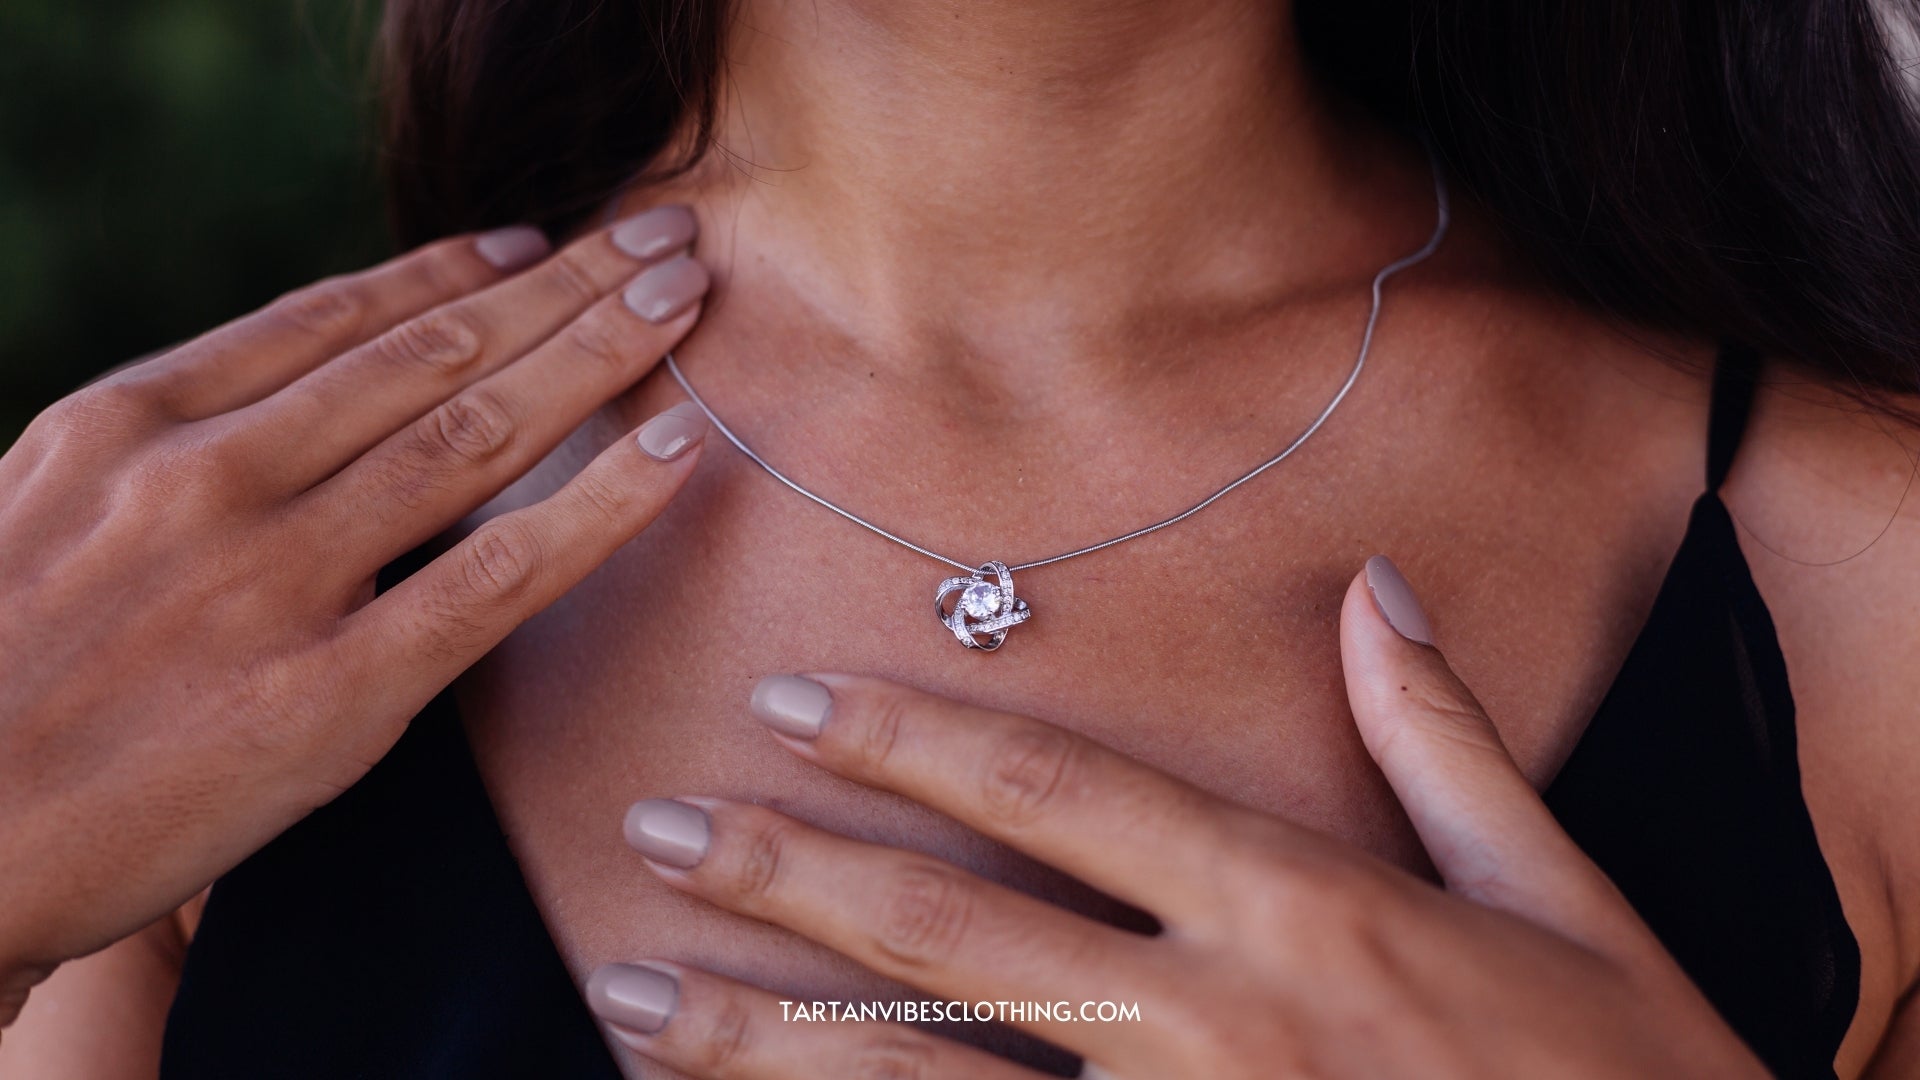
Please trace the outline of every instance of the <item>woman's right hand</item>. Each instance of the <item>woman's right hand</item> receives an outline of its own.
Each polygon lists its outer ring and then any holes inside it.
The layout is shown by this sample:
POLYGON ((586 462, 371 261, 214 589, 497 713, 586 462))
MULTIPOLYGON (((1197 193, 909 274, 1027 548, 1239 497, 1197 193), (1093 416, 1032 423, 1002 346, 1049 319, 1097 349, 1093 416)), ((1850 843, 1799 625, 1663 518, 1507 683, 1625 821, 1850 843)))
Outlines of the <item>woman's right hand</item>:
POLYGON ((594 411, 641 378, 695 324, 709 277, 686 252, 696 230, 687 210, 662 206, 581 240, 554 256, 538 231, 522 228, 440 242, 377 268, 303 289, 244 319, 92 384, 46 410, 0 460, 0 1024, 16 1016, 29 989, 60 963, 107 945, 177 907, 264 843, 359 779, 430 699, 521 622, 557 598, 653 520, 690 472, 706 425, 690 405, 677 406, 614 444, 546 501, 493 518, 425 568, 375 599, 379 568, 455 524, 540 460, 594 411))

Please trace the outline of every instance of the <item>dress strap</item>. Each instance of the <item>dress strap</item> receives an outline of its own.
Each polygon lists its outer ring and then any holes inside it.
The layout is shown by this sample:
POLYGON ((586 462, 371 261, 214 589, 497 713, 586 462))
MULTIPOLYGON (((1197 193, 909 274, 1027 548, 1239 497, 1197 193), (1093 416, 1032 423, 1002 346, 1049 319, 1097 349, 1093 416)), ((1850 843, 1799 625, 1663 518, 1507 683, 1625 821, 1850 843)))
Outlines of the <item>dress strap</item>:
POLYGON ((1710 404, 1706 475, 1708 491, 1718 491, 1729 473, 1746 427, 1756 388, 1760 362, 1757 351, 1748 346, 1729 342, 1722 345, 1715 361, 1710 404))

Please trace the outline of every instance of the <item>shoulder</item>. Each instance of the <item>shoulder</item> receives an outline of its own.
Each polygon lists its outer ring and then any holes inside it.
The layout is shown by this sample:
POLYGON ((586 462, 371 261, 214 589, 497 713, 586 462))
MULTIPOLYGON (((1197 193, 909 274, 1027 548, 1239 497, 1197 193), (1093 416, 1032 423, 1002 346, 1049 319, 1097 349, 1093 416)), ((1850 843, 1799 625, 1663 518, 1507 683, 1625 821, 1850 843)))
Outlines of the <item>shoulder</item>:
MULTIPOLYGON (((1920 972, 1920 760, 1920 444, 1920 427, 1861 404, 1839 392, 1779 367, 1769 367, 1723 497, 1738 525, 1743 550, 1776 625, 1796 703, 1802 786, 1867 962, 1861 1016, 1877 994, 1899 996, 1920 972)), ((1920 397, 1893 401, 1894 405, 1920 413, 1920 397)))
MULTIPOLYGON (((1741 543, 1780 632, 1801 712, 1843 699, 1859 714, 1846 734, 1874 740, 1878 748, 1920 767, 1920 475, 1920 427, 1853 401, 1844 395, 1802 378, 1770 370, 1756 398, 1752 419, 1722 495, 1740 526, 1741 543)), ((1900 791, 1920 793, 1920 786, 1903 780, 1900 791)), ((1895 402, 1905 408, 1920 408, 1920 398, 1895 402)))

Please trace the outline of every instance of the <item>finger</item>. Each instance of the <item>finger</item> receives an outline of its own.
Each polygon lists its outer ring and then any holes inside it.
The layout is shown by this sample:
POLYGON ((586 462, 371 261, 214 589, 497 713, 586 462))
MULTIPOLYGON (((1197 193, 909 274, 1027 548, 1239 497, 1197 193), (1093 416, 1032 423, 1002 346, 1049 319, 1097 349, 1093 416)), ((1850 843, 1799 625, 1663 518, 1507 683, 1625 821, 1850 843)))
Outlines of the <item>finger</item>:
POLYGON ((1449 889, 1483 904, 1514 913, 1602 951, 1644 944, 1649 934, 1616 888, 1566 834, 1507 751, 1495 726, 1431 641, 1431 626, 1406 580, 1385 556, 1374 556, 1351 584, 1341 613, 1341 645, 1349 701, 1363 741, 1403 805, 1449 889))
POLYGON ((887 1021, 815 1019, 810 1009, 801 1020, 795 1011, 812 1003, 785 1001, 768 991, 699 970, 651 960, 644 965, 609 964, 590 975, 585 994, 589 1006, 621 1042, 645 1056, 701 1080, 813 1080, 824 1077, 888 1077, 921 1080, 1035 1080, 1042 1075, 976 1049, 887 1021))
POLYGON ((543 458, 598 407, 639 380, 696 323, 709 278, 699 263, 682 253, 641 273, 622 296, 608 298, 519 361, 461 391, 301 498, 315 512, 297 516, 334 535, 357 532, 375 540, 365 547, 368 573, 421 543, 486 501, 543 458), (651 321, 640 313, 664 314, 664 321, 651 321))
POLYGON ((203 419, 257 402, 325 362, 380 335, 405 320, 495 282, 545 256, 551 248, 540 230, 519 226, 482 235, 459 237, 431 244, 362 272, 332 278, 287 294, 265 308, 126 371, 122 377, 151 385, 172 413, 184 420, 203 419))
MULTIPOLYGON (((760 806, 703 798, 636 803, 626 817, 625 836, 665 881, 723 908, 793 930, 883 974, 949 1000, 1085 1001, 1125 994, 1157 982, 1147 974, 1174 961, 1151 940, 1098 923, 980 878, 930 856, 838 837, 760 806)), ((1108 1054, 1129 1032, 1099 1032, 1068 1017, 1009 1017, 1010 1024, 1083 1054, 1097 1048, 1108 1054)))
POLYGON ((1208 925, 1227 911, 1219 869, 1236 845, 1251 841, 1282 843, 1299 831, 1281 821, 1252 813, 1061 727, 1020 716, 967 706, 882 680, 841 675, 775 676, 761 680, 749 708, 796 752, 849 779, 909 797, 1157 916, 1171 929, 1208 925))
POLYGON ((305 491, 460 390, 515 361, 563 329, 613 289, 630 281, 644 264, 684 248, 693 239, 693 217, 684 207, 659 207, 578 241, 527 272, 416 316, 314 370, 272 396, 222 420, 242 459, 262 462, 277 484, 305 491))
POLYGON ((366 715, 411 715, 514 628, 558 598, 656 518, 694 469, 707 428, 699 411, 686 403, 664 412, 606 450, 561 489, 540 503, 493 518, 437 559, 344 620, 334 646, 337 663, 353 673, 354 713, 366 715))

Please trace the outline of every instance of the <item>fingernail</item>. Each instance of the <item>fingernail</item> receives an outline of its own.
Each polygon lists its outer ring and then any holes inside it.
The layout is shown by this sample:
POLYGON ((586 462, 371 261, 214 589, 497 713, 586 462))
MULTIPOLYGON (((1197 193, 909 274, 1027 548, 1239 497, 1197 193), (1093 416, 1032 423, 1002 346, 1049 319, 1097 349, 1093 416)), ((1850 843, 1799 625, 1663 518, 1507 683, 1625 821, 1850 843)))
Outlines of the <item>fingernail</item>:
POLYGON ((660 413, 645 423, 637 433, 637 441, 644 452, 659 461, 671 461, 684 454, 702 441, 708 428, 707 420, 701 410, 691 402, 683 402, 660 413))
POLYGON ((479 256, 497 269, 504 271, 516 270, 535 263, 551 252, 551 245, 544 233, 536 227, 522 225, 504 228, 483 234, 474 241, 475 251, 479 256))
POLYGON ((1392 561, 1384 555, 1375 555, 1366 561, 1365 574, 1368 588, 1378 609, 1389 624, 1405 638, 1423 644, 1432 644, 1433 635, 1428 619, 1410 585, 1392 561))
POLYGON ((748 709, 753 716, 777 731, 796 738, 813 739, 818 735, 832 704, 831 692, 820 683, 796 675, 774 675, 759 680, 752 693, 748 709))
POLYGON ((691 212, 683 206, 672 205, 653 208, 616 225, 611 233, 612 243, 622 251, 637 258, 651 259, 690 244, 697 234, 697 224, 691 212))
POLYGON ((710 834, 709 818, 705 812, 689 804, 667 799, 651 799, 637 803, 630 808, 624 820, 624 835, 630 845, 649 859, 682 869, 689 869, 698 865, 706 855, 710 834))
POLYGON ((662 1030, 670 1019, 677 1003, 678 982, 671 974, 654 968, 625 964, 607 964, 596 969, 589 978, 584 996, 592 1011, 604 1021, 641 1034, 655 1034, 662 1030))
POLYGON ((643 271, 635 278, 624 294, 625 303, 636 313, 651 322, 663 323, 675 317, 701 299, 709 288, 710 278, 704 266, 684 253, 643 271))

